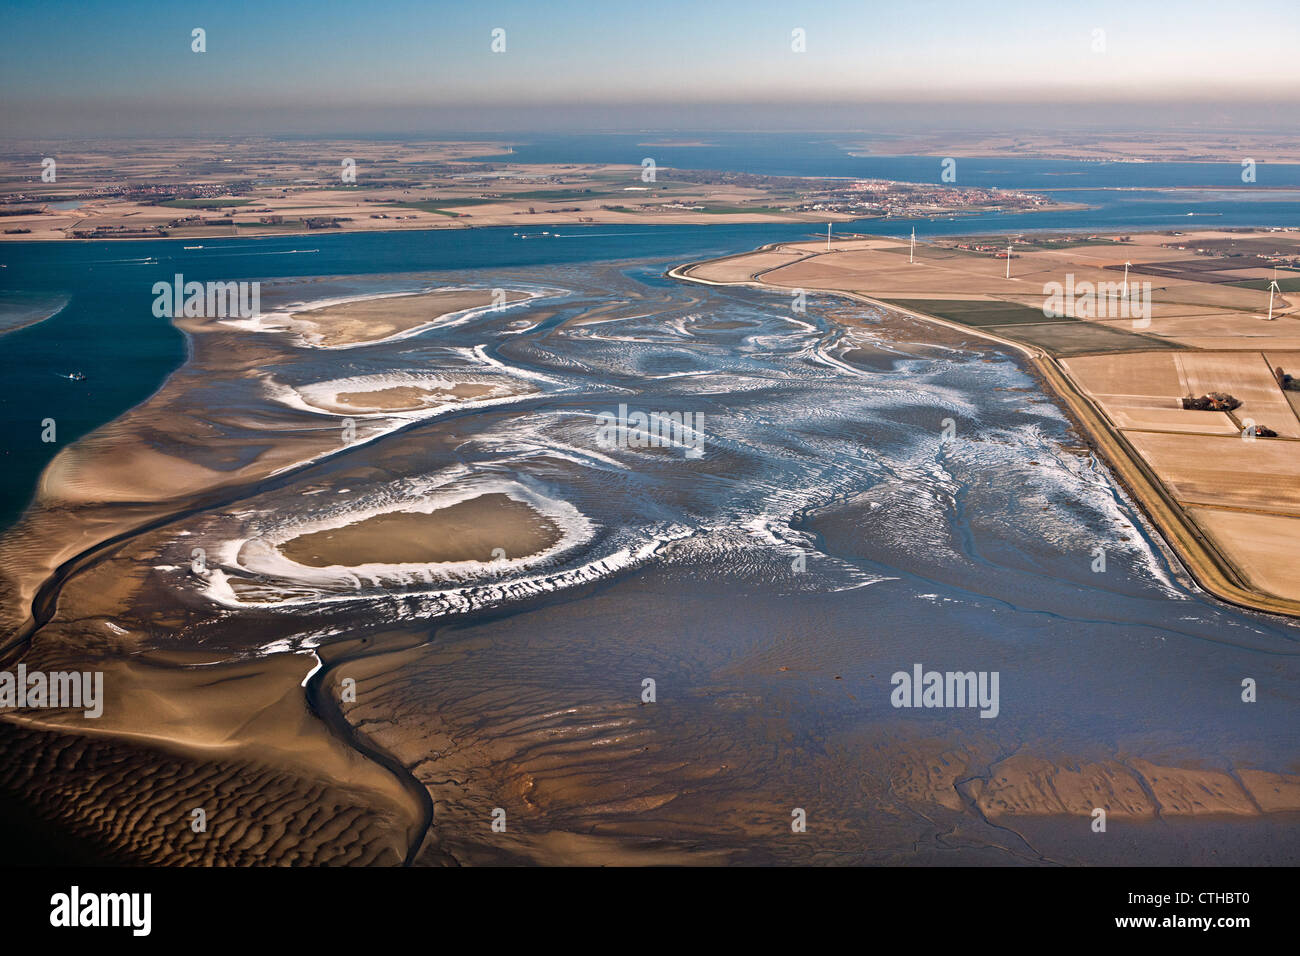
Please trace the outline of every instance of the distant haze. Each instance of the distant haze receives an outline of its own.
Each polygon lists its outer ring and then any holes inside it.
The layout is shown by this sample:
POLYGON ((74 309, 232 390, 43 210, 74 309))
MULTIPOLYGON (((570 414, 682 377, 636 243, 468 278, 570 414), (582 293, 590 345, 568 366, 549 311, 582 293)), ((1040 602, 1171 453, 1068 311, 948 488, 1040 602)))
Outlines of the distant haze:
POLYGON ((1221 128, 1293 125, 1300 110, 1300 2, 1271 0, 1241 6, 1205 0, 1171 2, 985 3, 920 0, 799 4, 756 2, 350 3, 282 2, 201 4, 141 0, 9 5, 0 42, 0 126, 8 137, 130 134, 419 132, 618 128, 763 129, 970 126, 1152 128, 1206 124, 1221 128), (206 31, 206 53, 191 51, 193 29, 206 31), (504 29, 504 52, 492 52, 493 29, 504 29))

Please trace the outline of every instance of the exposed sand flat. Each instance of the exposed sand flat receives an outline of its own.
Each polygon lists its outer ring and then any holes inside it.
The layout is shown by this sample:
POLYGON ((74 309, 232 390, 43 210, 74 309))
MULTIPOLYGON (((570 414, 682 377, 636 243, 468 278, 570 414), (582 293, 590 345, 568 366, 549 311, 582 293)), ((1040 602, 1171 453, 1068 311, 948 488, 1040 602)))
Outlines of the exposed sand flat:
POLYGON ((1226 772, 1161 766, 1136 758, 1128 762, 1145 780, 1159 804, 1161 813, 1167 815, 1237 814, 1252 815, 1259 812, 1257 804, 1236 780, 1226 772))
POLYGON ((955 786, 957 780, 965 774, 969 765, 968 755, 957 749, 940 749, 925 759, 909 759, 896 763, 890 778, 890 788, 892 792, 908 800, 936 803, 954 811, 963 809, 963 801, 955 786))
MULTIPOLYGON (((301 413, 289 412, 269 421, 265 415, 241 422, 235 412, 227 412, 232 423, 251 427, 262 434, 231 440, 208 408, 192 403, 190 389, 205 383, 202 377, 184 369, 166 383, 153 402, 142 405, 61 450, 42 475, 37 499, 51 505, 88 502, 159 502, 170 501, 232 483, 245 481, 341 447, 340 435, 335 428, 322 429, 318 421, 306 421, 301 413)), ((196 339, 196 347, 206 347, 205 339, 196 339)))
POLYGON ((1237 567, 1255 586, 1265 591, 1278 594, 1294 594, 1300 590, 1297 586, 1296 548, 1300 538, 1300 517, 1258 514, 1222 509, 1194 507, 1188 509, 1192 519, 1230 556, 1237 567))
POLYGON ((1236 774, 1261 810, 1266 813, 1295 811, 1300 805, 1300 777, 1290 775, 1247 769, 1239 769, 1236 774))
MULTIPOLYGON (((169 662, 107 659, 93 665, 104 672, 104 715, 88 721, 75 711, 15 711, 5 716, 0 734, 11 742, 0 787, 35 787, 76 832, 137 862, 176 863, 401 862, 413 833, 422 828, 423 809, 388 772, 345 745, 308 709, 299 684, 316 663, 309 656, 289 655, 214 665, 206 654, 194 654, 173 656, 169 662), (207 832, 195 833, 190 825, 195 807, 207 814, 207 832)), ((27 657, 29 667, 42 666, 41 653, 27 657)), ((59 666, 58 658, 47 658, 45 666, 59 666)), ((63 666, 87 667, 85 660, 63 666)))
POLYGON ((504 550, 507 560, 529 556, 550 548, 560 540, 561 532, 554 522, 534 511, 529 505, 501 493, 488 493, 430 512, 392 512, 371 517, 358 522, 293 538, 278 547, 280 552, 289 559, 312 567, 353 566, 368 564, 420 564, 492 560, 496 549, 504 550))
MULTIPOLYGON (((348 448, 337 423, 312 410, 268 400, 262 373, 290 352, 282 340, 218 322, 180 319, 175 323, 190 335, 191 357, 147 402, 62 450, 43 476, 37 499, 0 548, 0 622, 6 639, 19 637, 34 615, 41 625, 21 658, 29 667, 60 666, 103 670, 106 701, 102 718, 88 721, 76 711, 25 711, 0 715, 6 761, 0 772, 0 792, 14 795, 116 859, 140 863, 400 863, 425 825, 425 803, 409 785, 309 706, 302 685, 316 661, 287 644, 263 655, 258 647, 226 647, 188 658, 156 652, 184 632, 187 619, 212 617, 200 592, 204 573, 189 566, 210 542, 192 539, 191 510, 217 502, 215 514, 230 518, 221 501, 295 466, 348 448), (149 536, 148 527, 174 519, 175 554, 162 561, 146 547, 127 556, 97 545, 116 535, 149 536), (57 589, 57 602, 41 603, 37 588, 60 582, 56 569, 75 560, 75 567, 57 589), (194 834, 189 825, 192 808, 207 812, 207 832, 194 834)), ((375 390, 363 379, 341 379, 330 397, 385 406, 448 404, 533 388, 495 373, 485 377, 455 367, 419 378, 385 375, 375 390)), ((498 519, 500 524, 529 546, 533 524, 498 519)), ((357 421, 356 437, 363 440, 392 421, 357 421)), ((495 526, 484 516, 476 517, 485 534, 495 526)), ((515 546, 504 532, 493 546, 515 546)))
POLYGON ((422 388, 414 386, 397 386, 363 392, 341 392, 336 394, 335 399, 339 404, 359 409, 393 411, 411 410, 446 401, 471 399, 490 394, 495 390, 493 385, 474 383, 460 383, 448 388, 422 388))
MULTIPOLYGON (((406 295, 369 298, 291 313, 290 320, 308 342, 319 347, 334 348, 356 345, 390 338, 430 324, 447 315, 470 309, 489 307, 494 304, 494 291, 485 289, 442 290, 406 295)), ((505 289, 505 303, 517 302, 528 297, 525 293, 505 289)))
POLYGON ((988 780, 977 779, 970 782, 970 792, 980 810, 988 817, 1008 815, 1076 815, 1086 817, 1098 806, 1117 816, 1148 817, 1154 814, 1156 807, 1133 774, 1117 764, 1085 763, 1076 768, 1060 767, 1045 759, 1016 755, 992 767, 988 780))
MULTIPOLYGON (((0 735, 6 742, 0 789, 41 805, 40 813, 125 861, 164 863, 401 863, 425 823, 424 802, 400 779, 326 723, 307 704, 301 684, 316 662, 285 645, 275 653, 226 664, 258 648, 223 648, 189 658, 153 659, 157 643, 175 640, 190 613, 211 620, 200 593, 203 576, 188 565, 202 550, 187 524, 190 508, 238 484, 252 487, 278 470, 348 448, 336 424, 314 413, 268 401, 247 370, 261 370, 287 350, 276 339, 213 323, 183 322, 193 348, 190 361, 145 403, 65 449, 43 477, 41 492, 24 520, 4 536, 0 559, 0 593, 5 637, 16 636, 35 608, 42 625, 22 658, 29 667, 59 665, 102 670, 107 700, 102 718, 88 721, 77 712, 29 711, 0 715, 0 735), (178 520, 175 559, 160 562, 175 579, 159 580, 157 552, 95 551, 106 538, 146 528, 170 516, 178 520), (55 569, 78 555, 79 563, 57 592, 57 605, 34 602, 38 587, 55 579, 55 569), (208 830, 198 835, 189 829, 189 813, 196 806, 208 812, 208 830), (231 397, 218 411, 210 404, 214 388, 231 397)), ((428 377, 448 389, 441 399, 472 401, 487 385, 455 369, 428 377)), ((525 521, 504 522, 516 537, 537 531, 525 521)), ((379 397, 395 403, 420 396, 400 392, 379 397)), ((486 388, 512 390, 503 375, 486 388)), ((476 523, 489 534, 493 523, 480 514, 476 523)), ((492 546, 516 546, 504 532, 492 546)), ((361 422, 356 430, 363 439, 371 425, 361 422)), ((368 392, 355 384, 335 391, 368 392)))
POLYGON ((338 430, 303 423, 301 413, 262 417, 255 423, 256 431, 270 434, 265 439, 245 433, 230 438, 204 419, 209 409, 188 407, 185 396, 194 379, 184 370, 175 374, 152 400, 61 450, 42 474, 34 502, 25 517, 3 536, 0 552, 0 624, 6 630, 17 629, 29 615, 35 590, 60 564, 87 548, 223 487, 254 480, 342 446, 338 430))
POLYGON ((1250 441, 1237 437, 1219 437, 1137 432, 1128 432, 1127 437, 1164 480, 1178 500, 1191 504, 1223 505, 1269 512, 1300 514, 1300 443, 1262 438, 1250 441))
POLYGON ((320 774, 298 774, 274 764, 243 760, 224 754, 189 754, 139 741, 46 732, 0 721, 0 742, 7 758, 0 766, 0 794, 21 795, 51 821, 86 842, 108 862, 138 865, 397 865, 404 859, 405 822, 399 808, 374 792, 336 785, 320 774), (206 812, 206 831, 194 832, 194 809, 206 812))
POLYGON ((347 673, 358 682, 357 703, 344 707, 348 721, 367 728, 375 740, 409 766, 433 798, 437 825, 429 829, 421 859, 446 851, 462 864, 527 863, 582 865, 657 863, 676 864, 719 864, 727 861, 726 838, 745 825, 755 812, 741 797, 708 789, 708 781, 727 777, 717 758, 686 764, 660 755, 654 745, 662 732, 637 701, 590 688, 561 696, 581 703, 556 707, 530 670, 510 671, 513 657, 442 647, 435 643, 393 654, 374 655, 349 663, 347 673), (505 807, 513 824, 489 840, 480 836, 495 807, 505 807), (707 811, 683 799, 697 789, 706 792, 707 811))
MULTIPOLYGON (((5 716, 25 725, 45 729, 62 729, 94 736, 100 734, 141 738, 151 744, 204 752, 225 751, 247 758, 261 756, 316 770, 354 785, 385 789, 391 786, 381 770, 334 739, 308 710, 299 687, 316 662, 308 655, 283 654, 255 660, 211 665, 210 655, 191 653, 188 662, 205 664, 198 667, 174 666, 186 659, 175 655, 168 665, 154 664, 139 658, 96 661, 95 668, 104 672, 105 701, 101 718, 85 721, 77 711, 16 710, 5 716), (237 685, 238 694, 229 693, 237 685)), ((28 667, 38 666, 40 654, 27 657, 28 667)))
POLYGON ((891 780, 891 791, 909 800, 938 804, 954 811, 964 807, 963 792, 988 819, 1048 816, 1091 817, 1095 808, 1103 808, 1112 819, 1146 819, 1197 815, 1256 816, 1263 813, 1300 811, 1300 776, 1256 770, 1240 770, 1234 775, 1223 771, 1162 765, 1138 758, 1083 761, 1019 754, 995 763, 985 772, 970 776, 971 756, 960 750, 943 750, 922 742, 907 746, 899 756, 891 780))
POLYGON ((210 488, 220 483, 223 476, 218 472, 140 445, 124 448, 105 446, 97 440, 67 447, 58 453, 41 477, 40 495, 50 501, 75 502, 134 501, 158 501, 210 488))
POLYGON ((381 373, 306 383, 290 387, 275 382, 269 388, 278 400, 294 408, 304 406, 342 416, 391 414, 410 419, 412 413, 430 412, 478 402, 495 401, 537 392, 537 386, 527 380, 496 372, 480 375, 472 371, 421 372, 417 370, 381 373))

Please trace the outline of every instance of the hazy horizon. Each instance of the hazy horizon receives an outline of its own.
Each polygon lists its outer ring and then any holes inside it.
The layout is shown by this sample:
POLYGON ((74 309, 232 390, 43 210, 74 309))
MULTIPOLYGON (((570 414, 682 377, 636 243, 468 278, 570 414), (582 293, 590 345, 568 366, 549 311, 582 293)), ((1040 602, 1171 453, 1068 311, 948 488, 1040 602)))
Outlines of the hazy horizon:
POLYGON ((1166 4, 1102 1, 1078 12, 1019 1, 992 12, 947 0, 875 7, 838 1, 803 10, 775 4, 610 3, 594 16, 580 4, 491 3, 472 7, 398 2, 358 8, 287 1, 183 10, 150 0, 90 1, 8 10, 0 69, 6 94, 0 113, 7 138, 122 134, 418 132, 589 129, 866 129, 884 122, 902 128, 1011 126, 1069 128, 1283 127, 1300 117, 1300 65, 1290 48, 1300 26, 1300 6, 1275 0, 1253 5, 1249 18, 1209 2, 1182 3, 1174 17, 1166 4), (192 30, 203 29, 205 52, 193 52, 192 30))

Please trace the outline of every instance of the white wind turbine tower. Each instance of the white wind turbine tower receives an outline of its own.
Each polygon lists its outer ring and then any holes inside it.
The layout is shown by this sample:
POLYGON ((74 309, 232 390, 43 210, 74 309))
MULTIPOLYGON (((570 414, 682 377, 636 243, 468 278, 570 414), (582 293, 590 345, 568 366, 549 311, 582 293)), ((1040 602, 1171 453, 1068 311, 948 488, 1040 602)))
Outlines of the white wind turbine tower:
POLYGON ((1012 251, 1012 245, 1009 241, 1007 252, 1006 279, 1010 279, 1010 271, 1012 251))
POLYGON ((1128 272, 1132 262, 1126 261, 1124 265, 1125 265, 1123 288, 1123 296, 1126 300, 1128 297, 1128 272))
POLYGON ((1274 270, 1274 277, 1270 282, 1269 290, 1270 294, 1268 320, 1273 321, 1273 313, 1274 293, 1280 293, 1280 288, 1276 279, 1276 270, 1274 270))
POLYGON ((915 228, 913 225, 911 233, 911 239, 909 251, 909 264, 914 264, 915 232, 915 228))

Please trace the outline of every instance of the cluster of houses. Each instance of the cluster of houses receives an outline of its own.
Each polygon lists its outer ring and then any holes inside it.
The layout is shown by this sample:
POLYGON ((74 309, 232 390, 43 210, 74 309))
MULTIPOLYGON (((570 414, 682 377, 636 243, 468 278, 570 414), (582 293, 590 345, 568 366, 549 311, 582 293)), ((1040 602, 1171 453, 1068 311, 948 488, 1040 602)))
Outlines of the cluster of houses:
POLYGON ((1182 409, 1187 410, 1232 411, 1241 405, 1241 401, 1226 393, 1218 392, 1212 392, 1200 397, 1187 396, 1182 399, 1182 409))
MULTIPOLYGON (((1182 406, 1184 410, 1193 410, 1230 412, 1241 406, 1242 402, 1230 394, 1219 392, 1212 392, 1200 397, 1187 396, 1182 399, 1182 406)), ((1251 428, 1251 433, 1254 437, 1267 438, 1277 437, 1276 431, 1263 425, 1255 424, 1251 428)), ((1281 369, 1277 369, 1278 375, 1282 374, 1281 369)))

